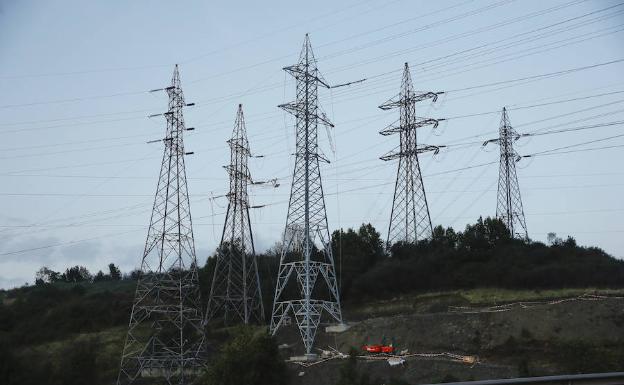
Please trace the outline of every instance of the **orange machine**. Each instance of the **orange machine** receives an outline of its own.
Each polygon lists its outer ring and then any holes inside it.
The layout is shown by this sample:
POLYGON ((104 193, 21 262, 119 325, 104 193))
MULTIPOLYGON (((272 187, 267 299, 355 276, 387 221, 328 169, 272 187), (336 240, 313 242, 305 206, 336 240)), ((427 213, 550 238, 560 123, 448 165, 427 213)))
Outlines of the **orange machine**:
POLYGON ((369 353, 387 353, 389 354, 394 353, 394 348, 392 344, 388 345, 372 344, 374 345, 366 345, 362 346, 362 350, 363 350, 369 353))

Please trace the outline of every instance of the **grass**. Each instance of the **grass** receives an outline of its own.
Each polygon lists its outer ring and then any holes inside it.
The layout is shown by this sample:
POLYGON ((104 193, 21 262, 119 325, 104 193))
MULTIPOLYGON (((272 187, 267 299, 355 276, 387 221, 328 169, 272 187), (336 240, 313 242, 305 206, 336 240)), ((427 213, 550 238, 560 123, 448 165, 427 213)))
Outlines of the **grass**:
POLYGON ((446 291, 442 292, 412 293, 390 299, 377 301, 345 308, 346 312, 354 318, 390 315, 406 312, 434 313, 447 311, 448 306, 494 305, 522 301, 536 301, 575 297, 585 294, 610 295, 624 296, 624 289, 578 288, 571 288, 551 290, 516 290, 492 288, 480 288, 478 289, 446 291))
POLYGON ((520 290, 498 289, 485 288, 483 289, 463 290, 455 292, 468 300, 470 304, 494 304, 521 301, 544 300, 575 297, 585 294, 610 295, 624 295, 624 289, 577 288, 571 288, 551 290, 520 290))
POLYGON ((59 367, 61 361, 68 348, 70 348, 80 341, 90 340, 94 342, 97 366, 99 378, 111 380, 107 382, 113 383, 117 375, 121 355, 121 351, 126 333, 126 326, 109 329, 94 333, 83 333, 72 336, 68 338, 38 345, 21 348, 17 353, 23 360, 33 360, 45 362, 53 368, 59 367))

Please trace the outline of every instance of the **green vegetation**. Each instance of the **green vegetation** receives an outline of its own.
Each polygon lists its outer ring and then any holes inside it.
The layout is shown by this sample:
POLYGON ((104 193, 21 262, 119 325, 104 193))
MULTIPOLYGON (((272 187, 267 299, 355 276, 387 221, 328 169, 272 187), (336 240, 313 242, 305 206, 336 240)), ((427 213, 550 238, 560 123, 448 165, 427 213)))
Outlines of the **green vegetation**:
POLYGON ((357 369, 357 361, 356 357, 357 353, 353 348, 350 352, 349 357, 346 361, 341 367, 339 373, 339 378, 335 385, 370 385, 370 380, 365 374, 361 374, 357 369))
POLYGON ((277 345, 274 339, 268 335, 265 328, 255 328, 241 326, 233 330, 229 335, 229 341, 223 345, 219 354, 212 361, 206 373, 199 382, 202 385, 246 385, 250 384, 263 385, 288 385, 288 375, 285 362, 280 358, 277 345))
MULTIPOLYGON (((577 296, 598 289, 601 294, 624 294, 624 263, 593 247, 579 247, 572 238, 560 239, 553 234, 549 238, 549 244, 511 239, 501 221, 488 218, 468 227, 462 232, 436 227, 432 239, 414 244, 394 244, 386 255, 380 235, 369 223, 355 229, 340 230, 333 233, 332 245, 346 315, 361 319, 384 315, 445 312, 449 305, 476 305, 577 296)), ((0 289, 0 384, 71 384, 75 383, 108 384, 115 380, 138 273, 123 274, 113 263, 105 271, 92 274, 82 266, 69 267, 62 273, 43 267, 36 274, 36 284, 6 291, 0 289)), ((202 380, 202 384, 284 384, 286 367, 274 340, 260 329, 236 328, 211 336, 212 355, 209 368, 202 380)), ((588 372, 617 367, 624 359, 624 351, 617 346, 594 345, 586 341, 536 340, 528 331, 492 349, 493 354, 515 350, 521 359, 517 371, 532 374, 540 358, 523 351, 523 346, 531 345, 568 372, 588 372)), ((276 272, 279 260, 279 247, 257 255, 265 308, 269 316, 276 272)), ((339 384, 377 384, 359 371, 355 360, 346 360, 338 373, 339 384)), ((214 268, 214 258, 209 258, 199 273, 202 296, 205 305, 214 268)), ((403 383, 385 378, 385 383, 403 383)))
POLYGON ((5 300, 6 304, 0 305, 0 340, 12 346, 24 346, 64 339, 76 334, 92 333, 127 324, 131 307, 133 296, 131 291, 109 291, 109 290, 89 292, 87 288, 91 284, 78 284, 68 287, 64 285, 60 287, 54 284, 47 284, 18 289, 10 293, 5 300))
POLYGON ((359 302, 382 298, 388 298, 398 294, 419 291, 444 291, 458 289, 489 288, 518 289, 523 290, 596 287, 611 288, 623 287, 624 279, 624 261, 613 258, 598 248, 577 246, 575 240, 569 237, 566 241, 555 240, 551 245, 535 242, 511 239, 503 223, 494 219, 488 218, 466 227, 465 232, 456 232, 452 229, 434 228, 433 239, 413 244, 396 243, 391 249, 391 258, 384 259, 368 268, 364 273, 354 278, 351 290, 344 298, 348 301, 359 302))

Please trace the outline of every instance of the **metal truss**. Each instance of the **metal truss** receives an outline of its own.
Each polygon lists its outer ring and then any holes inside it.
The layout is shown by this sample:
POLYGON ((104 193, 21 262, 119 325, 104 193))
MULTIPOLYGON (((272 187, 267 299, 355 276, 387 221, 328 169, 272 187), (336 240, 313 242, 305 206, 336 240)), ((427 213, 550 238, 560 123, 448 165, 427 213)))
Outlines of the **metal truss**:
POLYGON ((250 153, 243 113, 242 105, 239 105, 234 128, 231 139, 227 141, 231 151, 231 160, 229 165, 225 166, 230 178, 230 188, 227 196, 229 201, 221 241, 216 256, 216 263, 206 315, 207 322, 217 316, 222 316, 225 324, 238 321, 247 324, 251 322, 264 322, 264 313, 259 278, 249 214, 248 183, 252 182, 248 167, 248 161, 250 153))
POLYGON ((167 123, 166 135, 162 140, 165 148, 146 242, 141 264, 141 273, 137 284, 133 306, 121 361, 117 384, 143 383, 154 379, 169 384, 189 384, 205 364, 205 337, 198 282, 198 276, 184 158, 185 154, 183 139, 185 128, 182 109, 190 104, 185 104, 180 82, 179 72, 176 64, 171 85, 164 89, 169 97, 169 108, 165 115, 167 123))
POLYGON ((308 35, 306 35, 298 63, 283 69, 296 78, 296 102, 278 106, 294 115, 296 119, 296 143, 295 164, 290 199, 271 320, 270 330, 273 335, 285 324, 291 320, 290 313, 294 317, 300 332, 306 353, 311 355, 317 329, 324 309, 337 322, 342 322, 339 294, 328 227, 319 163, 328 160, 318 152, 318 124, 334 127, 318 107, 318 86, 329 87, 318 71, 308 35))
POLYGON ((516 163, 520 158, 519 154, 514 150, 513 143, 521 137, 512 127, 509 120, 505 106, 502 111, 502 115, 499 130, 499 138, 486 141, 484 145, 491 143, 497 143, 500 148, 500 156, 498 188, 496 217, 503 221, 509 230, 512 237, 523 239, 528 239, 528 234, 516 170, 516 163))
POLYGON ((391 125, 380 131, 380 135, 400 134, 400 144, 398 148, 380 157, 383 161, 399 160, 387 240, 387 248, 400 241, 412 243, 432 237, 432 225, 419 163, 418 154, 429 152, 438 153, 443 146, 425 145, 419 145, 417 141, 417 129, 429 125, 436 127, 444 119, 423 118, 415 116, 416 103, 430 98, 434 103, 442 92, 428 92, 418 93, 414 91, 408 65, 405 63, 401 88, 399 95, 378 107, 383 110, 388 110, 396 108, 400 109, 400 117, 397 125, 391 125))

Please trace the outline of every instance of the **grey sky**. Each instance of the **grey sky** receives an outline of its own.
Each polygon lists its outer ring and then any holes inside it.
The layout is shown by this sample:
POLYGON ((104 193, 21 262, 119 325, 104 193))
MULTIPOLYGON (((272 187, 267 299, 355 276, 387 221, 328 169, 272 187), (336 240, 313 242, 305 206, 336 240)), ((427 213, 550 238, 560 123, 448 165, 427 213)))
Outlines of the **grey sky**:
MULTIPOLYGON (((145 116, 166 110, 166 96, 146 91, 168 85, 174 63, 180 63, 182 82, 187 101, 198 103, 185 114, 187 125, 197 129, 186 137, 187 150, 196 152, 187 161, 196 246, 201 263, 218 244, 226 201, 222 198, 208 199, 226 193, 227 145, 238 103, 243 103, 252 152, 266 157, 252 160, 251 169, 256 180, 279 178, 280 188, 253 188, 251 204, 268 206, 251 212, 258 249, 265 249, 279 240, 285 221, 294 150, 292 120, 275 106, 293 98, 294 84, 280 69, 296 62, 305 32, 309 32, 321 72, 331 84, 369 78, 363 84, 321 92, 321 104, 336 126, 331 133, 336 152, 332 151, 324 131, 320 132, 322 149, 333 162, 322 168, 330 228, 357 226, 371 221, 385 237, 390 211, 396 164, 378 159, 398 144, 398 138, 379 136, 378 131, 398 118, 395 111, 382 112, 376 107, 399 92, 402 64, 409 61, 417 90, 451 91, 434 106, 422 102, 418 114, 434 117, 454 117, 434 131, 424 127, 418 135, 422 144, 464 144, 421 159, 433 223, 460 229, 477 217, 495 214, 497 165, 478 166, 498 160, 498 147, 481 148, 480 142, 496 135, 502 106, 507 104, 512 125, 521 133, 622 121, 624 113, 624 61, 593 68, 516 82, 507 81, 624 59, 624 6, 615 1, 432 1, 382 0, 335 2, 322 0, 313 4, 282 1, 255 2, 0 1, 0 179, 0 288, 29 282, 42 264, 57 269, 81 263, 96 271, 115 261, 126 271, 139 264, 162 154, 161 145, 144 142, 162 137, 164 120, 145 116), (446 172, 470 166, 477 166, 463 171, 446 172)), ((624 256, 622 146, 593 152, 577 150, 624 145, 624 136, 560 150, 558 154, 525 159, 517 164, 530 237, 544 242, 547 232, 574 236, 581 245, 595 245, 616 256, 624 256)), ((518 153, 527 154, 620 135, 623 126, 618 123, 566 133, 539 136, 518 141, 518 153)))

